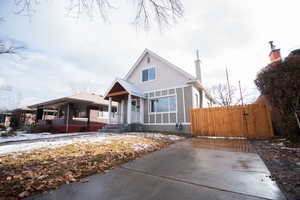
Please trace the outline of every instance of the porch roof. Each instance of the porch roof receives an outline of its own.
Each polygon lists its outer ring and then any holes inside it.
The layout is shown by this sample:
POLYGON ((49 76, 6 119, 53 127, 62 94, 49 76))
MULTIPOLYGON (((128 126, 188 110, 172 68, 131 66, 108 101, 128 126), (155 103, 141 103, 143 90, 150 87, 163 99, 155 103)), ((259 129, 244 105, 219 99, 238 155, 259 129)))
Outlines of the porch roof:
MULTIPOLYGON (((119 79, 117 78, 111 85, 105 94, 105 99, 108 99, 109 95, 112 94, 111 92, 115 85, 118 83, 122 86, 126 93, 137 97, 144 98, 145 98, 145 96, 141 88, 138 87, 138 86, 123 79, 119 79)), ((113 92, 120 95, 122 95, 126 94, 121 91, 117 91, 119 92, 113 92)))
MULTIPOLYGON (((36 104, 29 106, 28 107, 32 109, 41 107, 45 108, 52 107, 56 105, 61 105, 67 103, 73 103, 85 105, 94 106, 108 106, 108 101, 104 100, 104 99, 102 96, 94 94, 88 93, 79 93, 71 96, 65 97, 64 97, 36 104)), ((113 107, 117 107, 117 103, 113 103, 112 106, 113 107)))

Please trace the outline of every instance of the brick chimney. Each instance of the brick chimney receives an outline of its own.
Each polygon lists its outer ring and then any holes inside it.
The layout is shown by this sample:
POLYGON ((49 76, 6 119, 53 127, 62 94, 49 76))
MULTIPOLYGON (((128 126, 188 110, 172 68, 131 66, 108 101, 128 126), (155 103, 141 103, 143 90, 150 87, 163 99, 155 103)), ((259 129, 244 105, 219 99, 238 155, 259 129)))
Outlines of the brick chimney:
POLYGON ((273 41, 271 41, 269 42, 271 49, 271 51, 269 55, 270 61, 273 62, 281 60, 281 56, 280 49, 277 49, 275 45, 274 46, 273 41))

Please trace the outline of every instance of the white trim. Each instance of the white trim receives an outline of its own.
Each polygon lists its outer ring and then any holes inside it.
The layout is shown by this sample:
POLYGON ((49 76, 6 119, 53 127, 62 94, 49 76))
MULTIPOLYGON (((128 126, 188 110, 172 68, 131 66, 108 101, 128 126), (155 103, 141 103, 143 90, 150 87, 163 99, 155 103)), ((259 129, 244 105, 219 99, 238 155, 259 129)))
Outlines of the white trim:
POLYGON ((149 115, 150 111, 150 104, 149 106, 150 102, 148 97, 147 101, 148 99, 148 118, 147 123, 151 122, 150 121, 150 113, 149 115))
MULTIPOLYGON (((178 111, 178 99, 177 88, 175 89, 176 101, 176 111, 178 111)), ((176 119, 175 121, 177 124, 178 120, 178 112, 176 112, 176 119)))
POLYGON ((174 94, 169 94, 171 95, 166 95, 153 97, 149 98, 150 100, 153 99, 163 98, 168 97, 177 96, 174 94))
POLYGON ((127 80, 133 72, 139 65, 140 63, 147 54, 148 54, 158 60, 165 64, 176 71, 182 74, 182 75, 188 79, 195 79, 197 78, 193 76, 187 72, 183 70, 177 66, 168 61, 160 56, 156 54, 148 49, 145 49, 141 55, 131 68, 127 74, 125 75, 124 79, 127 80))
POLYGON ((157 67, 153 66, 152 67, 148 67, 142 68, 140 75, 140 81, 141 83, 145 83, 146 82, 147 83, 152 82, 157 80, 157 67), (152 68, 154 68, 155 74, 155 79, 144 81, 143 80, 143 72, 144 70, 148 70, 152 68))
MULTIPOLYGON (((149 99, 151 103, 151 100, 163 98, 168 98, 168 105, 169 111, 164 112, 160 112, 154 111, 156 112, 151 112, 151 111, 150 109, 150 112, 147 113, 152 114, 162 114, 169 113, 173 113, 177 112, 177 106, 175 111, 170 111, 170 105, 168 96, 169 97, 175 97, 177 103, 177 99, 176 95, 172 94, 174 95, 163 96, 159 97, 156 97, 149 99)), ((151 105, 150 108, 151 109, 151 105)))
POLYGON ((122 98, 121 103, 121 113, 120 111, 121 117, 121 122, 123 125, 124 121, 124 101, 122 98))
POLYGON ((131 96, 132 95, 128 94, 127 109, 127 124, 131 124, 131 112, 132 100, 131 102, 132 98, 131 100, 131 96))
MULTIPOLYGON (((169 112, 170 110, 170 100, 169 99, 171 98, 168 98, 168 106, 169 112)), ((168 114, 168 123, 170 123, 170 112, 168 114)), ((167 89, 167 93, 168 95, 168 91, 167 89)), ((176 96, 175 97, 176 99, 176 96)), ((176 100, 177 102, 177 99, 176 100)), ((177 108, 176 109, 177 111, 177 108)), ((162 113, 162 115, 163 115, 163 114, 162 113)))
POLYGON ((184 86, 182 89, 183 103, 183 108, 184 118, 184 122, 186 122, 186 114, 185 103, 185 99, 184 86))
MULTIPOLYGON (((176 123, 155 123, 157 124, 151 123, 144 123, 144 125, 174 125, 175 127, 176 123)), ((184 125, 191 125, 191 123, 187 122, 185 122, 180 124, 184 125)))
POLYGON ((160 89, 154 90, 144 91, 144 93, 150 93, 160 91, 168 90, 180 88, 187 87, 191 86, 192 85, 185 84, 183 85, 175 86, 173 87, 160 89))
POLYGON ((149 113, 149 115, 160 114, 165 114, 172 113, 176 113, 178 111, 171 111, 169 112, 153 112, 149 113))
POLYGON ((108 124, 111 124, 112 122, 112 116, 111 118, 112 111, 111 113, 112 109, 111 106, 112 108, 112 97, 109 97, 108 113, 108 124))
POLYGON ((144 124, 144 99, 140 98, 139 101, 140 99, 140 123, 143 124, 144 124))

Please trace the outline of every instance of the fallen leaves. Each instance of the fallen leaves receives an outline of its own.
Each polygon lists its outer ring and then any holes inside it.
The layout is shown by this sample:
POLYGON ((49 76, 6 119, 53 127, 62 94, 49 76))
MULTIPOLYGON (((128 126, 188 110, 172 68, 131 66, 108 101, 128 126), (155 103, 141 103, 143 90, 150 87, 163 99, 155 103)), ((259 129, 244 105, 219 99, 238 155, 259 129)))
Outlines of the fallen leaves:
POLYGON ((270 178, 278 183, 283 191, 288 197, 288 199, 297 199, 300 195, 300 187, 297 186, 300 185, 300 166, 297 165, 298 162, 300 162, 300 153, 299 149, 291 148, 285 148, 286 142, 283 143, 282 140, 275 139, 273 140, 265 140, 251 141, 256 150, 262 158, 267 166, 271 173, 272 174, 270 178))
POLYGON ((0 197, 7 199, 17 199, 24 198, 31 195, 45 192, 56 188, 63 184, 67 184, 78 181, 85 182, 80 179, 96 173, 103 173, 115 166, 133 159, 149 152, 155 151, 173 142, 169 140, 161 140, 132 136, 121 136, 114 137, 108 141, 102 142, 88 142, 76 143, 56 148, 45 148, 27 152, 12 153, 0 156, 1 161, 0 170, 0 197))

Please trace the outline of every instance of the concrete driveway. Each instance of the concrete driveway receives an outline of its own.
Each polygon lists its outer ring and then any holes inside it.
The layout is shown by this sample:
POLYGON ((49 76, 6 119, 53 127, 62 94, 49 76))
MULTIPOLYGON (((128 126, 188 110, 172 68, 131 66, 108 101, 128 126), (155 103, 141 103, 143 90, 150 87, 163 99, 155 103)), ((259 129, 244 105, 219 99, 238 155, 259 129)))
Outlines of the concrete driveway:
POLYGON ((39 195, 28 198, 31 199, 36 199, 93 200, 109 200, 113 199, 122 200, 163 200, 170 199, 175 200, 218 199, 222 200, 227 199, 255 200, 264 199, 285 199, 285 198, 275 183, 269 177, 270 173, 259 156, 253 151, 250 144, 245 140, 218 140, 198 139, 190 139, 180 142, 162 150, 145 156, 141 158, 123 165, 104 174, 98 174, 89 177, 89 181, 85 183, 74 183, 62 186, 61 188, 44 195, 39 195))

